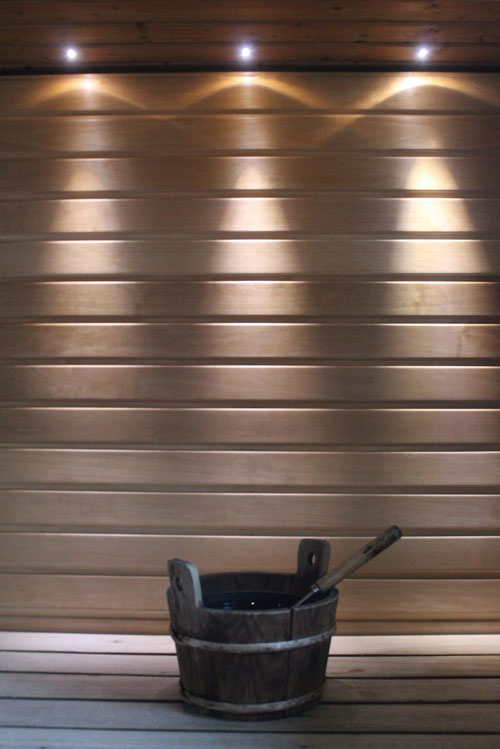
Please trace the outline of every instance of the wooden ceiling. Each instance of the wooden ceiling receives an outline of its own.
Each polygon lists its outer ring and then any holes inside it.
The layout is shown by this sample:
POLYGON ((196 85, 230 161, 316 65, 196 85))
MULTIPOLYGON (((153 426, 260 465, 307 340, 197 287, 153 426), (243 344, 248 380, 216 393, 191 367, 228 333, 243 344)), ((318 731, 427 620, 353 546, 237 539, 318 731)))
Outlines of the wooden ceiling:
POLYGON ((309 68, 324 69, 365 67, 412 68, 424 65, 428 68, 500 69, 500 0, 114 0, 0 0, 0 69, 3 73, 71 69, 78 70, 146 69, 238 69, 309 68), (239 56, 240 46, 252 45, 253 58, 245 63, 239 56), (425 64, 416 60, 417 49, 424 44, 430 52, 425 64), (68 47, 77 48, 78 56, 71 64, 64 58, 68 47))

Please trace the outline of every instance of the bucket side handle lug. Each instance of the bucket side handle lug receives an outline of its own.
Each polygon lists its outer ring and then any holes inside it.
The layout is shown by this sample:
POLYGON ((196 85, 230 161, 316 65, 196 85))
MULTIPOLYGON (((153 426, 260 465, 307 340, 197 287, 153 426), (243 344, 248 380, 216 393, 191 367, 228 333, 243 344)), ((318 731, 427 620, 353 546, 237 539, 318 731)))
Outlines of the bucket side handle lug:
POLYGON ((316 539, 302 539, 298 547, 297 564, 297 571, 292 584, 292 592, 298 595, 304 594, 315 582, 318 578, 323 576, 327 572, 330 558, 330 545, 327 541, 316 539))
POLYGON ((203 607, 203 602, 199 572, 195 564, 175 558, 168 561, 168 574, 172 584, 167 592, 167 598, 169 605, 173 628, 184 633, 190 633, 196 625, 197 619, 196 611, 203 607))

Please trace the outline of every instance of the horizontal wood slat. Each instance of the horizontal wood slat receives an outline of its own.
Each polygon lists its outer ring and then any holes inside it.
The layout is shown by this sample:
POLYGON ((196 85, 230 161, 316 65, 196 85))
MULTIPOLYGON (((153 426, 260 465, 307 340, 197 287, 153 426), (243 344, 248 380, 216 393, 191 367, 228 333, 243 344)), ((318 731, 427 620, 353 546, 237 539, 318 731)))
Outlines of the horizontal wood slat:
POLYGON ((180 282, 92 282, 0 283, 0 318, 68 318, 77 317, 188 318, 247 316, 253 319, 261 317, 315 317, 332 318, 355 317, 464 317, 468 319, 495 316, 500 316, 500 284, 491 282, 448 282, 442 281, 426 282, 398 281, 357 283, 270 281, 233 281, 180 282))
POLYGON ((269 406, 281 403, 333 404, 338 403, 373 404, 411 402, 415 407, 424 403, 458 405, 475 402, 486 406, 493 405, 500 397, 500 368, 491 366, 397 366, 257 365, 251 367, 251 378, 247 366, 235 365, 159 365, 53 364, 29 365, 0 365, 0 397, 11 404, 21 401, 56 403, 89 401, 101 404, 105 402, 148 402, 157 404, 207 403, 211 402, 269 406))
MULTIPOLYGON (((334 711, 327 705, 316 706, 315 717, 325 733, 376 733, 387 732, 411 734, 435 731, 442 733, 455 731, 470 735, 475 730, 471 726, 480 726, 483 733, 498 733, 500 723, 497 704, 486 705, 481 703, 462 705, 343 705, 341 710, 334 711)), ((100 705, 89 702, 46 700, 0 700, 0 719, 15 725, 29 723, 29 715, 39 715, 38 725, 49 727, 70 727, 89 728, 161 730, 178 733, 195 730, 210 732, 213 743, 217 724, 210 716, 195 715, 185 710, 167 711, 163 705, 155 703, 118 704, 111 713, 104 714, 100 705)), ((300 732, 304 725, 304 717, 296 716, 284 722, 264 721, 259 723, 259 731, 270 730, 286 734, 289 742, 291 732, 300 732)), ((255 723, 251 721, 230 721, 226 725, 241 732, 243 736, 253 733, 255 723)))
POLYGON ((0 204, 0 228, 5 238, 51 237, 72 235, 77 238, 93 235, 133 236, 182 233, 186 235, 265 234, 317 234, 339 233, 373 234, 377 233, 423 235, 440 233, 465 235, 477 232, 493 233, 499 229, 500 198, 389 198, 343 197, 264 198, 260 197, 230 198, 169 197, 142 198, 84 199, 11 201, 0 204))
MULTIPOLYGON (((408 734, 459 732, 469 735, 476 731, 475 726, 481 726, 482 733, 498 733, 500 724, 497 704, 479 704, 418 705, 343 705, 341 710, 333 710, 327 705, 317 706, 314 713, 317 724, 321 725, 324 733, 351 733, 360 734, 389 732, 400 734, 397 739, 401 742, 401 733, 408 734)), ((49 700, 1 700, 0 705, 0 719, 11 725, 29 724, 29 715, 39 715, 38 725, 54 728, 75 727, 88 728, 160 730, 178 733, 189 731, 209 732, 213 743, 219 725, 211 716, 196 715, 184 710, 169 711, 162 705, 155 703, 118 704, 111 713, 104 714, 100 705, 88 702, 49 700)), ((288 743, 293 732, 300 733, 304 726, 304 717, 296 716, 283 722, 263 721, 259 723, 260 741, 265 730, 286 734, 288 743)), ((253 732, 255 721, 230 721, 225 730, 237 730, 244 736, 253 732)))
POLYGON ((63 323, 5 324, 0 329, 0 347, 6 359, 41 359, 54 360, 70 358, 192 360, 254 359, 256 363, 271 359, 324 359, 332 361, 361 360, 415 359, 420 361, 478 359, 485 360, 497 358, 500 347, 500 326, 495 324, 367 324, 259 323, 144 324, 132 323, 63 323))
MULTIPOLYGON (((75 632, 88 634, 103 633, 138 636, 147 631, 149 635, 166 636, 168 632, 168 622, 161 618, 152 618, 146 615, 141 618, 121 618, 102 616, 73 616, 69 617, 54 615, 43 616, 39 614, 31 615, 6 614, 1 617, 2 629, 13 630, 30 633, 47 632, 64 635, 75 632)), ((411 620, 344 620, 337 623, 336 634, 340 636, 363 636, 375 634, 379 636, 408 636, 417 633, 429 636, 438 634, 450 636, 467 634, 472 635, 490 636, 498 634, 498 622, 493 619, 473 620, 460 618, 458 619, 432 620, 415 619, 411 620)), ((465 672, 461 669, 462 661, 456 667, 455 674, 463 677, 465 672)))
MULTIPOLYGON (((0 571, 43 574, 110 575, 127 575, 164 576, 167 560, 173 558, 188 558, 202 573, 221 572, 230 569, 237 571, 258 570, 290 573, 295 571, 298 543, 297 538, 228 537, 220 536, 100 535, 32 533, 2 533, 0 537, 0 571)), ((500 537, 460 538, 405 538, 389 552, 382 555, 353 576, 365 579, 385 577, 398 578, 496 578, 500 571, 500 537)), ((332 552, 330 568, 334 568, 370 541, 369 537, 350 538, 328 537, 332 552)))
POLYGON ((392 239, 335 237, 335 241, 315 238, 301 239, 252 238, 248 239, 217 239, 209 240, 166 237, 161 240, 104 240, 0 241, 0 269, 5 277, 80 278, 96 277, 113 280, 133 276, 157 278, 175 276, 214 278, 282 276, 296 278, 303 276, 321 277, 328 274, 340 276, 360 275, 368 278, 380 275, 385 277, 449 275, 458 277, 500 275, 500 241, 493 239, 472 240, 464 238, 444 239, 440 238, 392 239))
POLYGON ((225 72, 208 76, 204 73, 134 74, 119 77, 107 74, 73 75, 66 70, 63 78, 42 75, 0 78, 0 108, 3 113, 40 115, 54 112, 69 113, 73 112, 94 113, 99 111, 139 113, 143 110, 164 111, 188 110, 188 112, 270 110, 282 112, 321 110, 339 111, 356 109, 366 112, 375 107, 377 111, 490 112, 500 108, 499 73, 482 74, 466 72, 428 73, 424 71, 394 73, 374 72, 361 75, 357 73, 243 72, 225 72))
POLYGON ((227 534, 316 535, 364 533, 373 535, 397 521, 406 535, 500 535, 500 496, 496 494, 374 494, 260 493, 168 492, 27 490, 4 490, 0 491, 0 513, 4 530, 68 532, 179 533, 220 534, 222 526, 227 534))
MULTIPOLYGON (((440 19, 454 21, 479 19, 489 21, 496 21, 496 3, 492 0, 475 0, 474 6, 464 0, 437 0, 431 6, 424 0, 413 0, 409 3, 403 0, 390 0, 378 1, 369 9, 363 0, 351 0, 348 5, 334 6, 326 0, 313 0, 306 6, 299 0, 289 0, 283 14, 264 0, 245 0, 236 6, 229 0, 212 0, 210 9, 202 3, 189 6, 179 2, 166 4, 160 0, 148 0, 142 5, 141 19, 149 22, 194 21, 237 21, 248 18, 249 14, 257 21, 281 18, 293 20, 298 18, 337 21, 363 18, 371 21, 374 16, 388 20, 436 21, 440 19)), ((19 26, 44 23, 50 18, 53 23, 80 23, 100 21, 110 23, 109 14, 98 0, 86 0, 55 5, 48 0, 3 0, 5 6, 2 11, 6 21, 19 26)), ((134 24, 137 20, 138 6, 134 0, 121 0, 119 8, 120 18, 134 24)))
MULTIPOLYGON (((262 42, 259 46, 265 54, 264 63, 270 65, 297 67, 318 64, 318 58, 330 65, 352 64, 372 62, 375 55, 381 63, 408 63, 413 60, 414 54, 410 53, 412 42, 391 42, 382 44, 377 41, 363 42, 359 40, 352 42, 302 42, 300 49, 297 42, 262 42)), ((107 46, 105 55, 107 64, 128 65, 133 54, 147 57, 147 64, 165 65, 165 56, 171 68, 186 66, 222 66, 235 69, 235 42, 219 42, 216 49, 212 43, 194 42, 183 45, 146 43, 142 44, 126 44, 118 46, 107 46)), ((436 43, 435 63, 459 66, 470 64, 497 70, 500 59, 497 42, 491 41, 475 46, 465 41, 436 43)), ((21 65, 32 62, 36 65, 57 65, 60 61, 60 55, 55 55, 45 47, 32 48, 30 58, 21 60, 21 65)), ((89 46, 87 48, 87 63, 100 63, 103 58, 102 45, 89 46)), ((17 67, 19 63, 18 48, 5 46, 3 54, 6 63, 13 63, 17 67)), ((481 41, 476 37, 475 44, 481 41)))
MULTIPOLYGON (((178 677, 150 676, 101 675, 97 678, 91 674, 38 674, 10 673, 4 689, 0 684, 0 696, 15 698, 89 699, 172 702, 179 701, 178 677)), ((479 677, 471 679, 429 679, 421 678, 417 680, 387 678, 383 679, 327 679, 321 702, 329 704, 357 703, 361 704, 390 702, 395 703, 414 701, 426 703, 443 703, 457 701, 491 702, 500 699, 500 679, 479 677)))
MULTIPOLYGON (((362 680, 367 687, 371 678, 388 679, 454 678, 458 687, 459 680, 455 677, 494 678, 499 676, 499 658, 496 654, 478 655, 463 655, 459 653, 426 657, 411 655, 402 656, 380 655, 338 655, 334 647, 344 638, 334 635, 326 670, 327 678, 362 680)), ((140 654, 108 653, 104 654, 63 652, 60 648, 53 652, 8 652, 0 655, 2 668, 13 674, 74 674, 100 676, 140 677, 146 675, 150 678, 178 676, 179 670, 175 655, 149 655, 147 650, 140 654)), ((170 638, 164 635, 166 641, 170 638)))
POLYGON ((319 452, 247 451, 87 450, 19 448, 5 448, 0 451, 0 474, 5 485, 20 488, 48 487, 63 488, 67 484, 77 488, 141 488, 174 489, 182 485, 185 489, 246 487, 265 489, 283 487, 384 487, 396 489, 410 486, 429 489, 461 486, 473 491, 472 487, 495 489, 500 481, 500 452, 482 452, 319 452))
POLYGON ((291 114, 285 118, 275 114, 260 114, 257 122, 254 114, 180 115, 140 115, 116 117, 101 115, 54 117, 8 117, 0 131, 0 158, 38 157, 42 155, 74 153, 93 155, 105 152, 110 155, 148 153, 237 151, 241 152, 286 150, 300 153, 304 151, 396 151, 415 152, 432 150, 434 156, 443 151, 485 151, 498 149, 499 114, 465 115, 378 114, 355 114, 337 115, 291 114))
MULTIPOLYGON (((141 749, 146 744, 152 749, 158 747, 163 748, 165 743, 165 731, 148 730, 96 729, 87 730, 67 728, 32 728, 18 727, 4 729, 5 738, 15 747, 26 747, 28 742, 34 742, 33 746, 41 743, 55 747, 65 747, 77 743, 83 748, 95 749, 95 741, 106 742, 109 747, 121 747, 126 740, 130 749, 141 749)), ((235 741, 248 747, 261 747, 264 740, 275 749, 287 749, 290 745, 290 734, 261 733, 232 732, 203 733, 177 732, 175 738, 178 749, 210 749, 216 739, 219 747, 233 747, 235 741)), ((459 735, 442 733, 431 735, 412 734, 412 742, 414 749, 468 749, 468 743, 472 738, 477 749, 496 749, 496 736, 476 734, 459 735)), ((401 736, 386 734, 373 734, 368 738, 371 749, 399 749, 401 742, 401 736)), ((317 749, 328 749, 331 744, 331 735, 300 732, 300 741, 313 741, 317 749)), ((342 739, 345 749, 358 749, 366 745, 365 736, 348 735, 344 733, 342 739)))
POLYGON ((0 166, 0 190, 15 195, 31 194, 88 192, 92 195, 107 197, 106 192, 153 192, 186 191, 192 192, 229 191, 237 193, 264 191, 343 191, 434 191, 459 194, 475 191, 492 195, 500 191, 497 175, 500 168, 500 158, 493 156, 448 157, 418 155, 414 157, 359 154, 327 153, 296 156, 196 156, 183 154, 146 159, 134 158, 45 159, 4 159, 0 166))
MULTIPOLYGON (((235 39, 246 39, 257 45, 293 43, 301 44, 344 43, 368 44, 373 43, 397 43, 470 44, 477 42, 492 44, 500 41, 500 29, 497 24, 458 20, 452 24, 438 20, 431 22, 393 22, 389 25, 374 18, 364 22, 355 20, 340 23, 326 20, 303 20, 299 23, 295 20, 288 19, 278 22, 270 20, 252 21, 227 21, 201 20, 196 23, 165 20, 152 23, 147 26, 143 23, 99 23, 73 25, 65 24, 52 24, 44 27, 43 44, 54 47, 66 44, 84 45, 86 49, 95 45, 121 46, 135 44, 164 45, 166 40, 174 38, 177 45, 229 44, 234 45, 235 39)), ((40 25, 14 25, 3 25, 0 29, 0 43, 8 51, 9 47, 31 46, 40 44, 40 25)))
MULTIPOLYGON (((85 68, 114 69, 121 67, 130 70, 133 57, 140 58, 142 65, 148 68, 161 66, 162 71, 167 64, 172 70, 222 67, 233 70, 242 64, 235 42, 222 42, 152 43, 145 40, 143 43, 113 44, 106 43, 83 46, 85 68)), ((404 65, 412 69, 415 65, 415 45, 411 42, 318 42, 266 42, 259 44, 260 54, 259 65, 302 69, 308 65, 327 69, 331 66, 347 66, 351 69, 358 63, 400 68, 404 65)), ((447 64, 457 68, 470 65, 488 69, 498 70, 499 58, 498 44, 494 42, 480 43, 478 38, 475 43, 455 42, 436 43, 433 63, 441 66, 447 64)), ((46 69, 61 68, 66 59, 61 48, 44 44, 30 45, 23 49, 15 45, 4 45, 2 49, 2 60, 4 68, 16 71, 37 68, 46 69)))
MULTIPOLYGON (((163 619, 166 633, 168 625, 165 592, 168 582, 167 578, 135 577, 110 577, 75 575, 44 575, 1 574, 0 579, 4 597, 8 604, 2 606, 2 614, 9 615, 40 616, 57 613, 63 617, 79 616, 112 617, 120 619, 148 618, 163 619)), ((446 619, 474 620, 479 623, 484 620, 495 621, 497 628, 500 611, 500 580, 367 580, 351 579, 343 582, 340 594, 338 616, 339 620, 368 621, 386 620, 409 621, 417 619, 431 621, 446 619)))
POLYGON ((41 408, 3 409, 0 413, 0 444, 94 444, 125 445, 129 444, 158 445, 242 445, 271 444, 346 445, 394 445, 459 444, 477 445, 500 444, 500 411, 494 410, 380 409, 365 410, 353 409, 237 409, 219 408, 203 409, 155 408, 113 409, 101 408, 41 408))
MULTIPOLYGON (((409 635, 337 636, 333 639, 333 647, 330 652, 336 656, 403 656, 403 661, 408 656, 463 656, 500 655, 500 635, 454 635, 429 635, 416 637, 409 635)), ((26 632, 4 631, 2 635, 2 647, 4 651, 17 651, 21 653, 42 653, 131 654, 153 654, 160 656, 175 654, 175 644, 171 636, 164 637, 157 635, 124 635, 118 638, 109 634, 97 634, 87 635, 79 633, 62 634, 47 632, 32 633, 26 632)), ((440 660, 450 663, 452 658, 440 660)), ((46 671, 50 672, 50 664, 46 671)), ((429 658, 427 664, 433 661, 429 658)))

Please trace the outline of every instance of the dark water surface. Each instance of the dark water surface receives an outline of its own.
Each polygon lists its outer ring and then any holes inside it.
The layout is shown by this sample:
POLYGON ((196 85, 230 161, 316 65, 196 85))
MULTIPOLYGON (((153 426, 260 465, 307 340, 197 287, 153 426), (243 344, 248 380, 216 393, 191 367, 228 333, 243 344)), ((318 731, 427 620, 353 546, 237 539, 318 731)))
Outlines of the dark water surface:
POLYGON ((293 594, 276 592, 248 591, 238 591, 213 594, 204 596, 204 604, 206 608, 213 608, 225 610, 259 611, 284 608, 290 608, 300 597, 293 594))

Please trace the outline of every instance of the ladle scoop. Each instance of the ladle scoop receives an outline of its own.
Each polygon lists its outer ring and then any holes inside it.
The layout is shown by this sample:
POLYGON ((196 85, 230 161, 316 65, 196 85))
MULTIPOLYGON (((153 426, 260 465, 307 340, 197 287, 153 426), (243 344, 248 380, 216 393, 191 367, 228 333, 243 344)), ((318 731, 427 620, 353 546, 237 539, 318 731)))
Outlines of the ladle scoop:
POLYGON ((297 608, 303 604, 316 594, 321 592, 325 593, 337 584, 401 538, 402 532, 398 526, 393 525, 381 533, 366 545, 331 572, 323 576, 312 585, 309 592, 297 601, 291 608, 297 608))

